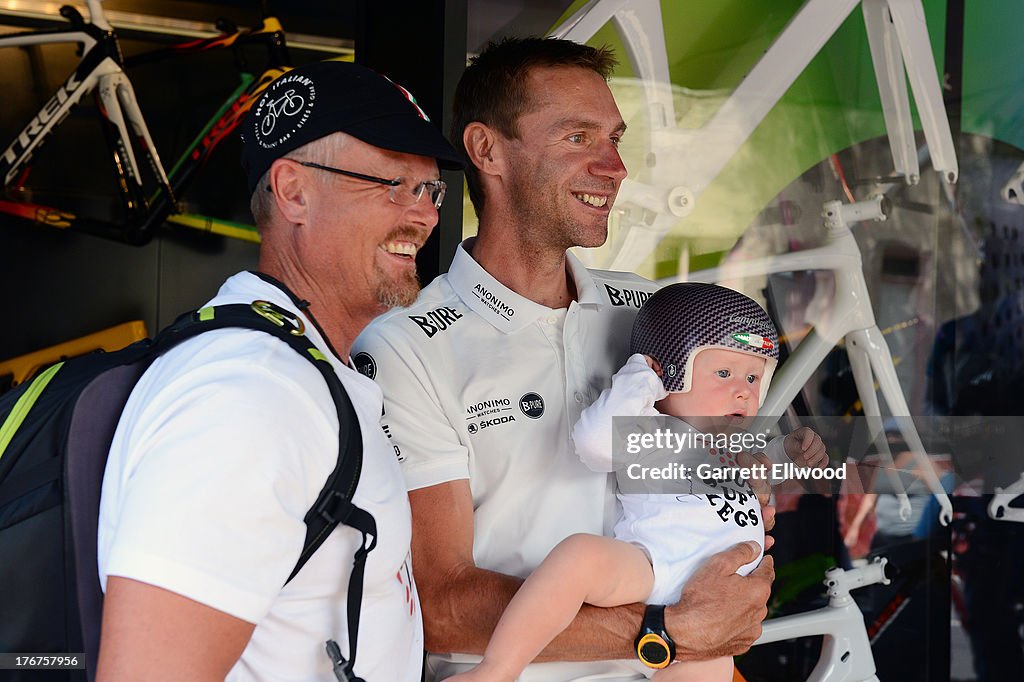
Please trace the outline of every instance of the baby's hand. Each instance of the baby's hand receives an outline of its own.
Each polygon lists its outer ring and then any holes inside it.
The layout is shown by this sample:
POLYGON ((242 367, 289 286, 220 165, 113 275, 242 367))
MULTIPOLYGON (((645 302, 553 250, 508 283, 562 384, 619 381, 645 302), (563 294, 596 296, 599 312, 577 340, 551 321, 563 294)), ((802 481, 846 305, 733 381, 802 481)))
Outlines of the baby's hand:
POLYGON ((663 377, 663 372, 660 365, 657 360, 647 355, 642 355, 647 364, 659 377, 663 377))
POLYGON ((829 459, 823 442, 819 435, 808 427, 802 427, 787 435, 784 441, 784 448, 788 457, 799 466, 815 468, 824 468, 828 463, 829 459))

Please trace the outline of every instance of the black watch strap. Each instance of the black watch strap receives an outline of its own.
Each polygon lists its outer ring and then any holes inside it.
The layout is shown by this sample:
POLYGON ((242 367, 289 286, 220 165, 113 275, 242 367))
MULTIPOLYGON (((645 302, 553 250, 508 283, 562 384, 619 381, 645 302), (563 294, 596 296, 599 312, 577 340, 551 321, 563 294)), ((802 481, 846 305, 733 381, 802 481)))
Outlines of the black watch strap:
POLYGON ((639 660, 647 666, 656 669, 666 668, 675 659, 675 645, 665 628, 664 611, 666 605, 647 605, 639 633, 635 641, 635 649, 639 660))

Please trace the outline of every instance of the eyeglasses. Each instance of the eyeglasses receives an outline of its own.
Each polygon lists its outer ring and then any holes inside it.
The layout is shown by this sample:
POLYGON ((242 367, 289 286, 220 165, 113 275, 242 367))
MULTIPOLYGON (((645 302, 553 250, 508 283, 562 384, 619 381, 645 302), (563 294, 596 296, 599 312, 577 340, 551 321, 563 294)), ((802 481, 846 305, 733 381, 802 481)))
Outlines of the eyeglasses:
POLYGON ((303 166, 326 171, 357 179, 389 186, 389 199, 393 204, 405 206, 416 204, 424 194, 425 190, 429 191, 430 199, 436 209, 440 209, 446 193, 446 183, 441 180, 428 180, 417 182, 411 178, 399 177, 392 179, 387 179, 355 172, 344 170, 306 161, 296 161, 303 166))

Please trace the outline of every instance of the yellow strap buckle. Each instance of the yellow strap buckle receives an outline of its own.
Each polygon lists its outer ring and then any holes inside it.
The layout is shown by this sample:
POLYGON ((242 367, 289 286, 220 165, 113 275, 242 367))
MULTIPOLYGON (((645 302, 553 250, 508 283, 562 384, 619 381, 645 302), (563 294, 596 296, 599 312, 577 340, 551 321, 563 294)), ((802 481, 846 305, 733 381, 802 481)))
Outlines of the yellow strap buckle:
POLYGON ((268 301, 262 300, 256 300, 251 303, 251 308, 258 314, 280 327, 291 326, 290 333, 296 336, 300 336, 304 335, 305 329, 304 323, 296 316, 268 301))

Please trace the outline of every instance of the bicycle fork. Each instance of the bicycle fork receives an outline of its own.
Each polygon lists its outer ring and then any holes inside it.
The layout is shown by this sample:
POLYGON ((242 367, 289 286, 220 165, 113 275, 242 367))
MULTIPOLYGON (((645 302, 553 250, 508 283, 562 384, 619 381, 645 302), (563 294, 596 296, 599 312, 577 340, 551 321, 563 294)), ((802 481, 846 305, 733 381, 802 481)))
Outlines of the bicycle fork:
POLYGON ((141 142, 148 159, 152 171, 173 205, 174 195, 167 175, 140 109, 131 83, 127 76, 119 69, 101 75, 99 79, 98 92, 106 117, 117 130, 116 151, 115 156, 123 158, 122 164, 127 180, 132 184, 129 203, 129 211, 145 210, 145 197, 140 169, 128 131, 129 122, 136 136, 141 142))

